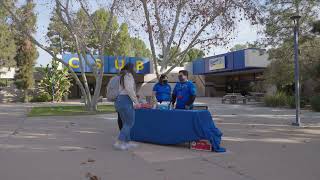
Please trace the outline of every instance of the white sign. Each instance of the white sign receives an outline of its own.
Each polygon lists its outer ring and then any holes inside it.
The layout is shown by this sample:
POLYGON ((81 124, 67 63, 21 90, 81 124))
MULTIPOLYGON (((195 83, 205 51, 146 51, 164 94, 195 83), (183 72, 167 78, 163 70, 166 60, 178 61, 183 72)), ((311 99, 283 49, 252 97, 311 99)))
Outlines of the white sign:
POLYGON ((217 57, 215 58, 209 59, 209 71, 221 69, 225 69, 225 57, 223 56, 219 57, 217 57))
POLYGON ((263 67, 263 68, 267 67, 270 63, 268 54, 265 50, 261 49, 249 49, 245 50, 245 67, 263 67))
POLYGON ((15 74, 15 68, 10 68, 2 67, 4 68, 0 68, 0 79, 13 79, 15 74))

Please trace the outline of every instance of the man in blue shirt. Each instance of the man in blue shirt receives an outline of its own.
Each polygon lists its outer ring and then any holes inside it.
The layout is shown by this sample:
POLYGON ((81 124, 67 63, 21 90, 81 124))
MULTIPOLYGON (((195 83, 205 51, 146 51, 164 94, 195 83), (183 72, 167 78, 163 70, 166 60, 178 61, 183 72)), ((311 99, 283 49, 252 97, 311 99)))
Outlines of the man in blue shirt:
POLYGON ((169 84, 168 83, 168 77, 165 75, 161 75, 159 81, 153 88, 153 93, 156 97, 157 101, 161 103, 161 102, 166 101, 171 101, 171 88, 169 84))
POLYGON ((177 83, 173 91, 172 98, 172 104, 174 105, 177 100, 176 109, 191 109, 193 108, 193 104, 195 100, 196 96, 196 88, 194 84, 190 81, 188 79, 188 71, 184 70, 180 70, 182 71, 179 71, 179 81, 181 81, 177 83))

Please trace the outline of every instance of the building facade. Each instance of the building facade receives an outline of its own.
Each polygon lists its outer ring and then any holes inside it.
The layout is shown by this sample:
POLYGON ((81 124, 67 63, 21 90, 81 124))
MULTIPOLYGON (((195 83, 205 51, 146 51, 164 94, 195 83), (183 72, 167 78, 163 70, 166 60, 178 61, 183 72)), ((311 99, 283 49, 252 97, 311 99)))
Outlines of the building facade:
POLYGON ((264 81, 263 80, 262 76, 265 69, 269 64, 268 55, 266 50, 253 48, 246 49, 213 56, 203 58, 193 61, 193 75, 197 76, 201 76, 203 86, 205 90, 204 95, 211 97, 222 96, 228 93, 240 93, 244 95, 251 91, 252 84, 256 84, 260 81, 264 81))
MULTIPOLYGON (((251 48, 246 49, 208 57, 195 60, 191 63, 186 64, 184 67, 177 67, 168 75, 169 79, 169 83, 173 88, 178 79, 178 72, 183 69, 187 70, 191 73, 189 79, 194 82, 197 87, 197 96, 217 97, 225 95, 227 93, 240 93, 245 94, 250 91, 251 84, 263 81, 262 76, 265 69, 269 65, 267 50, 251 48)), ((111 56, 104 56, 102 60, 100 60, 98 55, 96 61, 98 63, 104 60, 104 74, 101 92, 101 96, 105 96, 106 92, 106 87, 110 79, 119 72, 122 67, 127 63, 132 63, 136 66, 137 74, 137 85, 139 92, 142 96, 150 96, 152 93, 152 89, 157 80, 156 76, 154 73, 152 62, 147 58, 127 57, 121 56, 117 57, 111 56)), ((78 75, 80 78, 80 73, 81 73, 78 55, 70 54, 63 55, 63 60, 69 64, 78 75)), ((88 81, 89 89, 93 94, 95 87, 95 79, 89 66, 83 65, 88 81)), ((70 98, 80 98, 81 94, 77 85, 74 82, 69 97, 70 98)), ((92 64, 95 61, 90 57, 88 58, 92 64)))
MULTIPOLYGON (((90 56, 88 54, 87 58, 90 63, 97 63, 97 66, 102 66, 103 63, 104 74, 103 78, 102 87, 100 94, 101 96, 105 97, 106 93, 106 87, 111 78, 116 74, 123 68, 125 64, 130 63, 134 64, 136 69, 137 77, 137 81, 138 85, 143 84, 145 75, 152 73, 153 68, 151 62, 146 58, 131 57, 121 56, 103 56, 101 59, 101 56, 94 56, 95 60, 90 56)), ((80 62, 78 56, 74 54, 63 54, 63 61, 67 63, 72 67, 74 72, 78 74, 80 81, 81 79, 81 73, 80 62)), ((92 70, 89 65, 83 64, 82 63, 83 69, 86 74, 87 79, 90 92, 93 94, 95 89, 95 78, 92 70)), ((70 90, 69 98, 81 98, 81 93, 79 88, 73 79, 73 85, 70 90)))

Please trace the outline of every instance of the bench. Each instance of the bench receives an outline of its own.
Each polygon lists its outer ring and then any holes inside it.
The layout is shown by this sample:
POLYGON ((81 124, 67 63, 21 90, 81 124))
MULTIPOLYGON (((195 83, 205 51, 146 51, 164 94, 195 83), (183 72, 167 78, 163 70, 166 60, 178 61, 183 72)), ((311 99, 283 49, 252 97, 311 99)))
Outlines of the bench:
POLYGON ((250 95, 247 95, 246 97, 250 103, 251 100, 253 100, 257 102, 261 102, 263 99, 265 95, 264 93, 249 92, 250 95))
POLYGON ((240 93, 231 93, 233 94, 228 94, 224 96, 223 95, 222 101, 223 105, 226 101, 229 101, 230 104, 235 104, 239 102, 237 101, 242 101, 243 104, 246 104, 247 103, 247 99, 244 95, 243 97, 240 93))

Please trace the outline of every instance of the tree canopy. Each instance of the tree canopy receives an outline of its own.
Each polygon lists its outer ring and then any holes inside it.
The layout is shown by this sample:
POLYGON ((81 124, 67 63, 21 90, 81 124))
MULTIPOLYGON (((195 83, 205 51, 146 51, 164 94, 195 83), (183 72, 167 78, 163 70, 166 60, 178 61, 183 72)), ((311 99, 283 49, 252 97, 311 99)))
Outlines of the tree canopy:
POLYGON ((231 49, 230 47, 230 51, 234 51, 250 48, 261 48, 262 45, 257 41, 256 41, 252 43, 250 43, 248 42, 244 44, 235 44, 231 49))
MULTIPOLYGON (((111 41, 109 41, 105 47, 104 54, 108 55, 131 56, 146 57, 150 57, 151 52, 150 51, 142 40, 136 37, 131 37, 129 31, 129 26, 125 23, 119 24, 116 16, 114 16, 112 20, 111 37, 111 41)), ((47 35, 50 43, 50 47, 54 52, 58 54, 63 51, 75 53, 76 51, 75 45, 69 32, 58 16, 56 10, 52 15, 48 29, 47 35)), ((93 12, 90 17, 100 30, 106 30, 107 22, 111 13, 105 9, 101 8, 93 12)), ((88 21, 84 11, 80 9, 76 14, 76 21, 80 23, 82 28, 88 28, 88 21)), ((99 40, 95 33, 88 34, 89 39, 88 48, 94 51, 99 48, 99 40)))
POLYGON ((159 76, 157 65, 161 66, 161 71, 166 71, 163 73, 168 73, 176 66, 182 63, 187 59, 186 57, 189 50, 195 47, 206 50, 208 48, 227 44, 232 38, 232 32, 235 28, 238 21, 246 19, 253 23, 257 22, 257 18, 259 14, 259 4, 254 0, 248 0, 240 1, 236 0, 220 1, 211 0, 205 1, 191 1, 187 0, 175 1, 171 0, 167 1, 154 0, 154 1, 143 0, 128 1, 128 8, 131 15, 130 18, 134 19, 137 23, 137 31, 144 31, 147 33, 152 53, 152 57, 157 75, 159 76), (166 70, 168 65, 175 61, 175 57, 181 61, 175 63, 172 67, 166 70), (158 51, 163 57, 159 59, 157 56, 158 51), (173 48, 177 51, 172 52, 173 48))
MULTIPOLYGON (((3 67, 11 67, 15 65, 14 56, 15 58, 16 51, 16 47, 14 39, 14 34, 12 26, 13 25, 8 22, 9 17, 10 19, 10 14, 7 12, 5 10, 1 5, 0 8, 0 68, 3 67)), ((13 0, 7 0, 6 3, 11 4, 13 0)))
POLYGON ((279 46, 283 43, 287 41, 293 42, 293 27, 294 23, 291 17, 298 14, 301 16, 299 23, 300 41, 301 41, 310 36, 311 25, 316 19, 319 13, 318 9, 320 5, 318 0, 290 0, 286 1, 282 0, 267 0, 263 7, 265 14, 263 19, 265 26, 264 33, 266 37, 264 42, 275 48, 279 46))
POLYGON ((320 2, 317 0, 303 1, 305 0, 293 0, 289 1, 275 0, 266 2, 264 7, 266 15, 264 19, 265 25, 264 33, 266 38, 264 40, 264 45, 271 47, 268 52, 271 63, 265 74, 267 81, 271 84, 275 84, 280 90, 286 86, 291 86, 294 82, 294 76, 293 55, 294 57, 293 47, 294 43, 293 38, 293 31, 294 23, 290 17, 299 14, 301 17, 299 21, 299 56, 302 85, 303 85, 304 81, 312 77, 312 74, 314 65, 320 62, 319 55, 319 45, 320 39, 312 33, 312 24, 316 24, 315 21, 319 14, 318 9, 320 6, 320 2))
POLYGON ((140 39, 136 37, 132 37, 134 38, 131 38, 131 56, 138 57, 149 57, 150 59, 151 55, 151 52, 147 47, 143 40, 140 39))
MULTIPOLYGON (((34 83, 34 78, 33 76, 34 68, 38 54, 35 44, 29 38, 24 36, 19 35, 15 37, 17 48, 17 53, 15 57, 16 62, 18 70, 15 76, 16 82, 18 88, 23 89, 25 94, 24 101, 28 101, 28 91, 33 87, 34 83)), ((37 17, 34 11, 35 5, 32 0, 28 0, 26 4, 21 7, 17 10, 17 16, 23 19, 23 23, 19 25, 19 27, 14 28, 18 31, 26 31, 32 33, 32 34, 36 32, 36 21, 37 17)), ((22 32, 17 32, 18 35, 22 32)))

